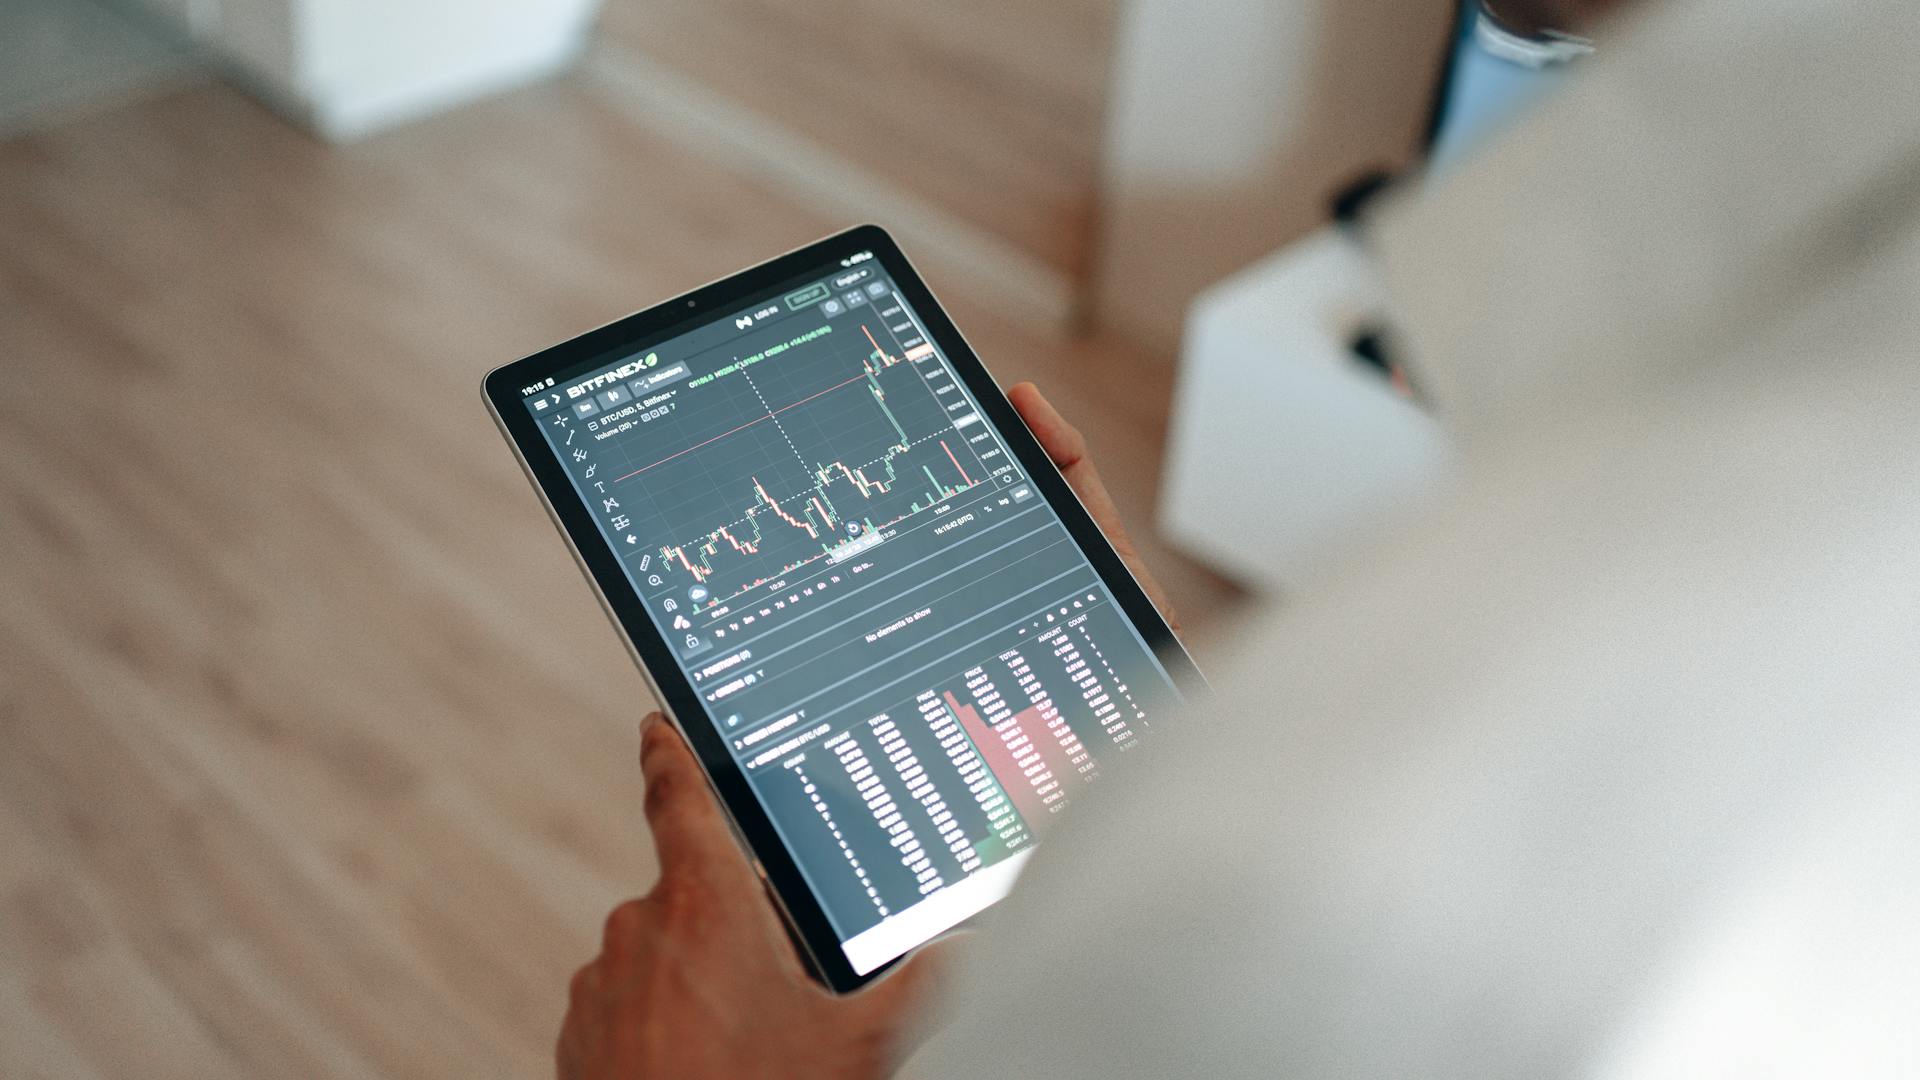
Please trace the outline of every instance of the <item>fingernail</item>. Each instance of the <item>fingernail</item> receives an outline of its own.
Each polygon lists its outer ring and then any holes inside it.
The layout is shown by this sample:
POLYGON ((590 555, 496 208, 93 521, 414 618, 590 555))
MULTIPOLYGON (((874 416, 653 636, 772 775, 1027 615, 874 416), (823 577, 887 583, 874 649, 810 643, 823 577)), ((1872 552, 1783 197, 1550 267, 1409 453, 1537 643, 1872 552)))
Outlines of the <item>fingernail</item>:
POLYGON ((642 720, 640 728, 641 734, 644 736, 661 723, 664 718, 662 712, 654 711, 648 713, 642 720))

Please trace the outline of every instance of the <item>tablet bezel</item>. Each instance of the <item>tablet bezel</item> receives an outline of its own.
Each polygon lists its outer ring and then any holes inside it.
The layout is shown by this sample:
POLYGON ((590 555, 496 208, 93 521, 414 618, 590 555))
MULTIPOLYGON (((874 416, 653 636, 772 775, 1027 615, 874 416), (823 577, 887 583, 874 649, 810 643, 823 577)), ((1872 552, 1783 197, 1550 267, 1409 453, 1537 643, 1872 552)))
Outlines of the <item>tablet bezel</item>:
POLYGON ((1003 441, 1058 516, 1121 609, 1158 657, 1182 694, 1191 695, 1205 685, 1181 643, 977 356, 889 234, 876 225, 863 225, 828 237, 488 372, 481 388, 488 407, 663 708, 686 738, 734 827, 823 982, 836 993, 851 992, 886 973, 898 959, 864 976, 855 974, 825 914, 726 745, 725 740, 629 582, 618 556, 603 536, 540 432, 538 419, 522 404, 524 390, 655 346, 734 311, 779 295, 799 279, 825 275, 843 260, 868 251, 889 274, 934 341, 1003 436, 1003 441))

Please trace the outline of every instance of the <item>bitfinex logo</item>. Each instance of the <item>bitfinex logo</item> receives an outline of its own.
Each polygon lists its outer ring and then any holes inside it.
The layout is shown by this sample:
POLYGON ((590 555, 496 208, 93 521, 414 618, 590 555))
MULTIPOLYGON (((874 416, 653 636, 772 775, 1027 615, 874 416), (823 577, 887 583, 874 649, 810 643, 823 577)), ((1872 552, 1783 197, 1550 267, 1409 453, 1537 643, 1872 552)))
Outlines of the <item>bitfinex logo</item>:
POLYGON ((631 361, 612 370, 567 387, 566 394, 570 399, 578 399, 608 386, 620 383, 644 371, 655 367, 658 363, 658 353, 650 353, 644 357, 631 361))

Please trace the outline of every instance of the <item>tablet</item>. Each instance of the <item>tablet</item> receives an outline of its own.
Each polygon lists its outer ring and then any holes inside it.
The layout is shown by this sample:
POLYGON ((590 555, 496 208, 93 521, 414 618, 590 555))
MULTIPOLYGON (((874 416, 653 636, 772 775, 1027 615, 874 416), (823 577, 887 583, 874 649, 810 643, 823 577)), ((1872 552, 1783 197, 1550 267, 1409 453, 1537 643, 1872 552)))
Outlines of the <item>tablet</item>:
POLYGON ((679 726, 822 982, 838 992, 856 989, 909 951, 987 908, 1006 893, 1048 823, 1121 755, 1152 741, 1154 725, 1200 681, 1176 638, 889 235, 872 225, 839 234, 488 373, 485 399, 670 717, 679 726))

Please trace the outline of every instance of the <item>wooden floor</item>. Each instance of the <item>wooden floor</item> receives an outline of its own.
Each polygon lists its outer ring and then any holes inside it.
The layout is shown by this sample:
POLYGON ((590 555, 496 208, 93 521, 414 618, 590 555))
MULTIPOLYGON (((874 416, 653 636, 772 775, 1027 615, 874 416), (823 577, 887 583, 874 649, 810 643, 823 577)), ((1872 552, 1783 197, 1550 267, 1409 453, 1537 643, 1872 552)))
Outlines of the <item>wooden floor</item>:
POLYGON ((611 0, 604 13, 609 41, 724 94, 813 139, 889 183, 913 190, 944 210, 1074 278, 1089 272, 1112 54, 1121 6, 1105 0, 970 0, 963 4, 869 0, 611 0))
MULTIPOLYGON (((0 882, 0 1077, 525 1077, 545 1074, 569 971, 590 953, 603 911, 653 878, 633 757, 647 694, 477 401, 482 369, 843 225, 769 183, 645 127, 577 82, 521 92, 345 149, 319 146, 230 90, 208 82, 0 145, 0 882)), ((1108 342, 1073 342, 999 314, 990 286, 950 276, 932 251, 926 268, 981 351, 1005 378, 1038 377, 1088 430, 1124 507, 1144 527, 1164 424, 1169 366, 1108 342)), ((1202 644, 1231 593, 1217 580, 1147 544, 1202 644)))

